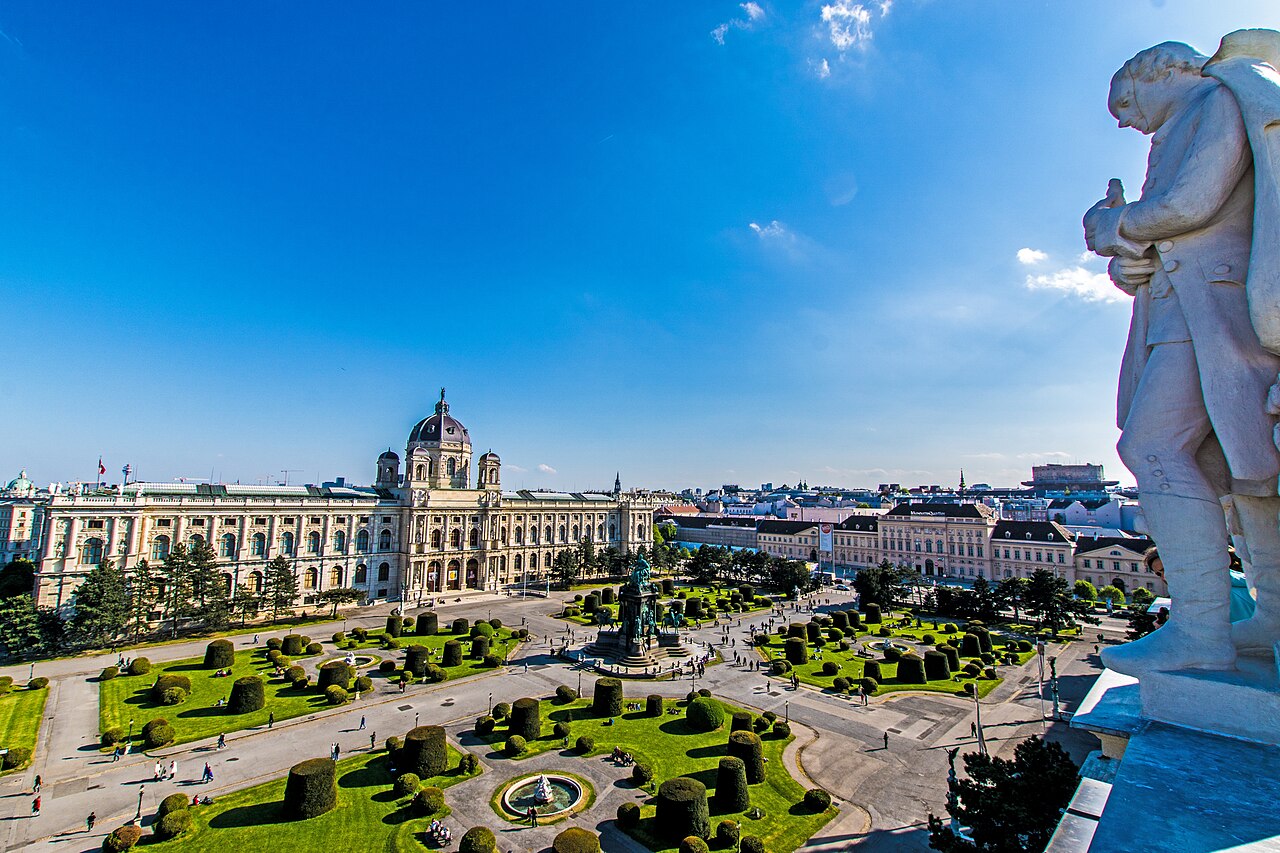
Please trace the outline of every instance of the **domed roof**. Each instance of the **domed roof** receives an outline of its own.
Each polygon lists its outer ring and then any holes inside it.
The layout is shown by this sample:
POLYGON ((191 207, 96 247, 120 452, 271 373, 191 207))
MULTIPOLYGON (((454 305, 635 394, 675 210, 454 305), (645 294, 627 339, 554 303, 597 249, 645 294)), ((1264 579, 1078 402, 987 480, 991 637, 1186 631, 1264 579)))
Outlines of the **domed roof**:
POLYGON ((442 387, 440 399, 435 408, 435 414, 419 422, 413 429, 409 437, 409 443, 432 443, 451 442, 471 445, 467 429, 458 421, 449 415, 449 406, 445 399, 445 389, 442 387))
POLYGON ((27 476, 25 469, 20 471, 18 477, 8 482, 4 492, 22 496, 35 491, 35 485, 27 476))
POLYGON ((487 461, 500 462, 500 457, 491 450, 488 451, 479 458, 481 462, 487 461))
POLYGON ((379 456, 379 460, 394 461, 399 462, 399 456, 389 448, 379 456))

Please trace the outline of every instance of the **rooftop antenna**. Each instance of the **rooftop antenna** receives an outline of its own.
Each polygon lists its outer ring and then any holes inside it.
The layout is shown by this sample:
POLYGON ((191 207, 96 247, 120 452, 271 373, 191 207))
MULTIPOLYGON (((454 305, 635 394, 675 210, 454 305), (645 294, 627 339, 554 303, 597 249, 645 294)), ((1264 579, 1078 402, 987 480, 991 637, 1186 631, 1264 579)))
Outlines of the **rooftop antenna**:
POLYGON ((300 469, 281 469, 280 473, 281 472, 284 476, 284 481, 281 485, 288 486, 289 474, 302 470, 300 469))

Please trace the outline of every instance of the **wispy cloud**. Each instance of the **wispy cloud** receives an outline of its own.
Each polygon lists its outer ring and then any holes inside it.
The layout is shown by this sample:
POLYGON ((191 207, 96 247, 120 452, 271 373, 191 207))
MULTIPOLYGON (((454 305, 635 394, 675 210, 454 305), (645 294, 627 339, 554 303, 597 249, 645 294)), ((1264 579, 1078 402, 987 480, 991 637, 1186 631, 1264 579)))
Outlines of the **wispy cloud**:
POLYGON ((725 45, 725 37, 730 29, 750 30, 755 23, 764 19, 766 11, 757 2, 748 2, 739 4, 745 17, 731 19, 716 26, 711 32, 712 38, 720 45, 725 45))
POLYGON ((506 463, 504 466, 507 471, 520 473, 527 472, 528 469, 511 463, 506 463))
POLYGON ((832 45, 842 53, 852 48, 864 48, 874 35, 874 26, 877 16, 882 19, 890 13, 893 0, 883 0, 873 3, 854 2, 850 0, 835 0, 835 2, 821 6, 821 20, 826 24, 828 37, 832 45))
POLYGON ((1024 265, 1034 265, 1047 260, 1048 254, 1042 251, 1036 249, 1024 247, 1018 250, 1016 254, 1017 260, 1024 265))
POLYGON ((545 474, 551 474, 553 475, 557 473, 557 469, 544 463, 540 463, 537 467, 538 471, 545 474))
POLYGON ((1124 301, 1127 297, 1113 285, 1107 274, 1094 272, 1081 266, 1073 266, 1045 275, 1028 275, 1025 282, 1027 289, 1055 291, 1062 295, 1078 298, 1088 302, 1106 302, 1110 303, 1124 301))
POLYGON ((824 58, 817 62, 810 60, 810 66, 819 79, 825 79, 830 77, 831 71, 828 59, 824 58))
POLYGON ((790 237, 790 233, 778 220, 774 220, 763 226, 755 222, 749 223, 749 228, 757 234, 762 240, 775 239, 786 239, 790 237))

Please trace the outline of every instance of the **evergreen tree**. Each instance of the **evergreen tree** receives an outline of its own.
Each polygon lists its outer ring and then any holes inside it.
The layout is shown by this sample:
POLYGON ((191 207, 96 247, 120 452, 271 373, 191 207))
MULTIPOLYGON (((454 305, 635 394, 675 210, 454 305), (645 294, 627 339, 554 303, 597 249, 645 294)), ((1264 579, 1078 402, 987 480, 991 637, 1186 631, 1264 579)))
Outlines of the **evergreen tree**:
POLYGON ((147 631, 151 618, 151 612, 160 604, 156 584, 156 573, 146 559, 142 559, 126 576, 126 587, 128 598, 128 632, 135 641, 147 631))
POLYGON ((298 597, 298 581, 290 562, 284 555, 279 555, 268 563, 262 596, 264 608, 270 612, 273 624, 278 617, 279 612, 293 607, 298 597))
POLYGON ((980 753, 966 754, 963 759, 966 777, 950 781, 947 812, 964 830, 967 840, 933 815, 929 815, 930 847, 943 853, 1041 853, 1047 845, 1078 784, 1078 769, 1060 745, 1032 736, 1016 746, 1013 760, 996 758, 980 753))
POLYGON ((179 622, 197 612, 197 606, 192 593, 192 580, 189 561, 189 553, 184 543, 176 543, 165 559, 160 573, 164 584, 164 619, 170 621, 172 636, 176 636, 179 622))
POLYGON ((201 539, 188 553, 187 562, 192 596, 197 606, 197 612, 207 629, 218 631, 226 628, 230 621, 230 605, 227 584, 217 566, 217 557, 211 545, 201 539))
POLYGON ((34 589, 35 565, 32 561, 24 558, 17 558, 8 563, 0 573, 0 598, 5 598, 17 595, 27 595, 32 594, 34 589))
POLYGON ((570 589, 572 585, 579 577, 579 566, 577 553, 573 551, 561 551, 555 556, 551 571, 552 580, 561 589, 570 589))
POLYGON ((595 547, 590 538, 584 536, 580 541, 579 546, 578 558, 579 564, 584 575, 591 576, 597 573, 600 568, 600 563, 597 557, 595 547))
POLYGON ((74 612, 69 623, 76 641, 87 646, 104 647, 112 643, 123 635, 128 626, 130 614, 129 599, 125 574, 111 558, 104 558, 85 577, 75 593, 74 612))
POLYGON ((1007 607, 1012 609, 1015 623, 1020 621, 1021 608, 1025 600, 1025 594, 1028 580, 1024 578, 1013 577, 1001 580, 994 591, 994 596, 998 607, 1007 607))
POLYGON ((1047 570, 1039 569, 1034 571, 1025 588, 1024 597, 1026 611, 1037 619, 1037 627, 1047 627, 1056 634, 1062 628, 1073 626, 1080 622, 1097 625, 1099 620, 1091 615, 1090 603, 1076 599, 1066 580, 1047 570))
POLYGON ((905 588, 904 583, 910 570, 903 566, 895 566, 885 559, 878 566, 865 568, 858 573, 854 580, 853 585, 859 596, 861 604, 876 603, 887 612, 904 599, 905 588))
POLYGON ((54 654, 62 648, 65 632, 63 621, 56 611, 49 608, 36 608, 32 595, 16 595, 0 600, 0 644, 11 657, 20 658, 40 657, 54 654))

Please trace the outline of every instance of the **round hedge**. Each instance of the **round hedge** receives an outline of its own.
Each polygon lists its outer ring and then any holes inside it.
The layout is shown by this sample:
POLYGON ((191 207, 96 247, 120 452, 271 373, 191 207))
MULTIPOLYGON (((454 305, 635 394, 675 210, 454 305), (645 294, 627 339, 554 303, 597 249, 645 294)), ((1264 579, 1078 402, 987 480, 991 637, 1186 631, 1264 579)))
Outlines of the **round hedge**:
POLYGON ((738 823, 730 819, 724 819, 719 822, 716 827, 715 836, 717 846, 723 849, 735 848, 739 842, 740 836, 740 827, 738 823))
POLYGON ((170 813, 175 811, 186 810, 189 808, 189 802, 186 796, 180 793, 175 793, 165 797, 161 802, 157 810, 156 818, 159 819, 170 813))
MULTIPOLYGON (((581 827, 570 827, 560 832, 553 841, 552 846, 553 853, 600 853, 601 847, 599 836, 581 827)), ((621 808, 619 814, 621 818, 621 808)))
POLYGON ((189 694, 191 690, 191 681, 187 676, 178 674, 165 674, 158 677, 150 690, 151 697, 153 702, 168 704, 177 704, 170 702, 164 702, 165 693, 172 688, 178 688, 189 694))
POLYGON ((330 705, 339 705, 346 704, 349 699, 349 694, 346 689, 336 684, 332 684, 324 689, 324 694, 327 701, 330 705))
POLYGON ((569 737, 571 733, 570 725, 562 721, 557 721, 553 726, 553 736, 557 739, 562 740, 569 737))
POLYGON ((763 841, 759 837, 752 835, 741 836, 739 849, 740 853, 768 853, 763 841))
POLYGON ((485 827, 480 826, 469 829, 462 837, 459 843, 459 853, 497 853, 497 846, 496 839, 492 831, 485 827))
POLYGON ((696 732, 708 732, 716 730, 723 725, 725 714, 723 707, 718 701, 713 698, 699 696, 688 704, 686 708, 686 720, 689 727, 696 732))
MULTIPOLYGON (((13 769, 24 766, 31 760, 32 754, 31 748, 25 747, 11 747, 0 762, 0 767, 6 770, 13 769)), ((168 739, 172 742, 172 736, 168 739)), ((172 728, 168 730, 172 733, 172 728)))
POLYGON ((349 685, 355 674, 354 668, 341 661, 329 661, 321 666, 318 671, 317 686, 322 690, 334 685, 346 689, 349 685))
POLYGON ((476 756, 469 752, 465 752, 460 757, 458 767, 459 772, 465 775, 472 775, 479 771, 479 762, 476 756))
POLYGON ((372 690, 373 684, 372 679, 368 676, 360 676, 355 679, 354 685, 357 692, 366 693, 372 690))
POLYGON ((491 735, 494 730, 497 721, 491 716, 486 715, 478 717, 474 725, 474 734, 481 736, 491 735))
POLYGON ((663 697, 656 694, 651 694, 646 697, 645 711, 647 716, 662 716, 663 712, 663 697))
POLYGON ((412 729, 405 737, 399 765, 403 771, 416 773, 422 780, 443 774, 447 769, 447 750, 445 738, 445 730, 439 726, 427 725, 412 729))
POLYGON ((227 668, 234 665, 234 645, 230 640, 219 639, 211 642, 206 646, 204 661, 204 668, 211 669, 227 668))
POLYGON ((773 723, 770 734, 775 738, 786 738, 791 736, 790 724, 782 720, 778 720, 773 723))
POLYGON ((309 655, 313 655, 321 653, 323 649, 322 644, 317 642, 312 642, 306 645, 306 653, 309 655))
POLYGON ((149 673, 151 668, 150 661, 144 657, 140 657, 132 659, 127 668, 129 675, 140 675, 149 673))
POLYGON ((733 813, 746 811, 750 806, 750 797, 745 764, 742 759, 730 756, 720 759, 717 770, 716 785, 714 797, 718 811, 722 813, 733 813))
POLYGON ((425 786, 416 791, 412 805, 415 812, 421 816, 430 816, 443 811, 445 804, 445 797, 441 788, 433 786, 425 786))
POLYGON ((134 847, 143 836, 143 831, 141 827, 133 825, 127 825, 115 828, 104 840, 102 846, 103 853, 121 853, 134 847))
POLYGON ((442 656, 442 665, 445 667, 453 667, 460 666, 463 661, 462 648, 460 643, 456 640, 449 640, 444 644, 442 656))
POLYGON ((541 728, 540 706, 538 700, 526 697, 517 700, 513 704, 508 723, 510 733, 520 735, 527 741, 534 741, 540 736, 541 728))
POLYGON ((751 730, 753 726, 753 718, 750 712, 744 711, 736 711, 732 714, 730 731, 751 730))
POLYGON ((623 714, 623 688, 622 683, 618 678, 604 677, 595 681, 592 709, 595 716, 614 717, 623 714))
POLYGON ((433 636, 439 632, 439 621, 438 614, 433 611, 429 611, 418 614, 415 627, 415 634, 422 636, 433 636))
POLYGON ((191 828, 192 822, 192 817, 188 809, 172 812, 157 820, 154 826, 154 835, 161 840, 170 840, 178 837, 191 828))
POLYGON ((803 798, 803 803, 804 807, 813 812, 821 812, 830 807, 832 800, 831 795, 825 790, 818 788, 813 788, 806 791, 803 798))
POLYGON ((294 765, 289 772, 284 793, 283 812, 288 819, 306 819, 326 813, 334 808, 337 800, 336 763, 330 758, 313 758, 294 765))
POLYGON ((863 677, 875 679, 878 682, 883 681, 882 670, 881 664, 878 661, 871 660, 864 662, 863 677))
MULTIPOLYGON (((729 755, 741 759, 745 765, 748 782, 752 784, 757 784, 763 782, 765 778, 765 767, 761 740, 754 732, 744 731, 730 733, 728 744, 729 755)), ((775 728, 779 723, 774 723, 775 728)))
POLYGON ((770 672, 774 675, 782 675, 790 671, 792 667, 790 663, 783 659, 777 658, 770 661, 770 672))
MULTIPOLYGON (((283 644, 281 639, 276 637, 272 637, 267 639, 265 646, 268 652, 281 650, 283 644)), ((361 629, 355 629, 358 631, 361 629)))
POLYGON ((785 657, 787 662, 794 666, 802 665, 808 662, 808 656, 807 643, 805 639, 800 637, 789 637, 785 642, 785 657))
POLYGON ((582 735, 577 738, 575 742, 575 749, 580 754, 586 755, 595 749, 595 739, 589 735, 582 735))
POLYGON ((447 672, 442 668, 435 664, 427 664, 425 675, 426 680, 432 683, 439 683, 447 680, 447 672))
POLYGON ((417 793, 421 785, 421 781, 417 775, 412 773, 403 773, 394 780, 393 787, 393 791, 398 798, 403 798, 411 796, 417 793))
POLYGON ((100 744, 104 747, 111 747, 122 742, 126 736, 125 731, 118 727, 113 727, 105 730, 100 737, 100 744))
POLYGON ((388 616, 386 620, 385 634, 389 637, 396 638, 400 637, 403 629, 403 622, 400 616, 388 616))
POLYGON ((407 646, 404 668, 409 671, 416 677, 420 677, 424 676, 426 667, 428 663, 429 649, 425 646, 415 644, 407 646))
POLYGON ((637 826, 639 822, 641 814, 640 808, 638 804, 634 802, 624 802, 618 807, 617 814, 617 820, 620 826, 624 828, 633 828, 637 826))
POLYGON ((99 681, 104 681, 111 680, 119 676, 120 672, 119 668, 115 666, 110 666, 103 669, 99 676, 99 681))
POLYGON ((643 761, 634 763, 631 775, 632 780, 638 785, 645 785, 652 781, 654 777, 654 770, 652 765, 643 761))
POLYGON ((574 701, 578 699, 578 695, 575 689, 562 684, 555 689, 555 701, 559 704, 566 704, 574 701))
POLYGON ((661 828, 664 834, 670 838, 681 839, 691 836, 705 838, 710 836, 710 818, 705 786, 694 778, 678 777, 663 782, 659 787, 656 799, 656 826, 661 828))
POLYGON ((836 676, 840 671, 840 667, 838 663, 833 661, 825 661, 822 666, 822 673, 826 676, 836 676))
POLYGON ((284 636, 280 650, 283 655, 293 657, 303 654, 306 644, 305 639, 302 635, 294 634, 284 636))
POLYGON ((678 853, 709 853, 710 849, 706 841, 699 837, 691 835, 683 839, 678 848, 678 853))

